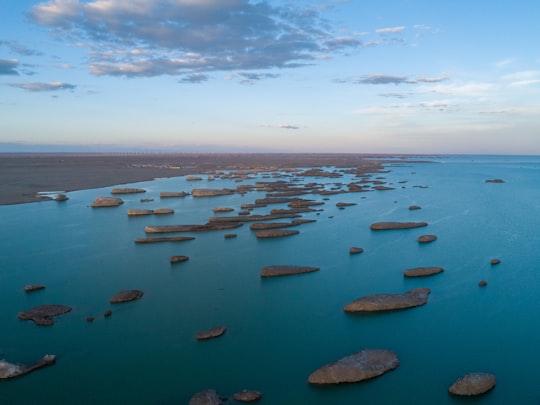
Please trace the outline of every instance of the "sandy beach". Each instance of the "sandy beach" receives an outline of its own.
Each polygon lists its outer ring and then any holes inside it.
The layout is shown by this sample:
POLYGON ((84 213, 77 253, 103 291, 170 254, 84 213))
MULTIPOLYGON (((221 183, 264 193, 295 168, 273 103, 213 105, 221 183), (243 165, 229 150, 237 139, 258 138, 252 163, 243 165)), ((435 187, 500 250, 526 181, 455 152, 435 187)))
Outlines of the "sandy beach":
POLYGON ((202 174, 215 170, 235 170, 261 168, 285 168, 327 166, 346 167, 364 167, 366 172, 378 168, 388 155, 335 154, 161 154, 14 154, 0 154, 0 205, 6 205, 42 201, 39 192, 65 192, 131 183, 165 177, 173 177, 191 174, 202 174), (368 157, 377 159, 364 159, 368 157))

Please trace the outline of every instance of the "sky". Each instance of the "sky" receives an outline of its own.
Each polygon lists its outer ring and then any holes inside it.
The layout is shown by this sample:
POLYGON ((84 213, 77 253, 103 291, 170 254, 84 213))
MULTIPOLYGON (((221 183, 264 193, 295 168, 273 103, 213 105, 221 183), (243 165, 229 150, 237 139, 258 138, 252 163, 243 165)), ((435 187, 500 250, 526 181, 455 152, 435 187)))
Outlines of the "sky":
POLYGON ((540 1, 520 2, 501 0, 282 0, 19 0, 0 2, 0 151, 79 151, 240 152, 288 152, 540 154, 540 23, 540 1))

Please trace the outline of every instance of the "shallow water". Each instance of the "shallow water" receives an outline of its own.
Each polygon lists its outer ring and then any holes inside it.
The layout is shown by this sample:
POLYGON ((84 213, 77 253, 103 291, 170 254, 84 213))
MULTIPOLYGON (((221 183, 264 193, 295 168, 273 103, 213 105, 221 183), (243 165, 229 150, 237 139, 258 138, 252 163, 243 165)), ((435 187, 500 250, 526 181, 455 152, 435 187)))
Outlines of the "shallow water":
MULTIPOLYGON (((112 187, 68 193, 69 201, 59 203, 55 201, 0 207, 0 321, 2 325, 0 357, 11 363, 33 363, 47 353, 58 355, 56 364, 21 378, 0 383, 0 398, 7 403, 96 403, 184 404, 197 392, 212 387, 225 397, 245 388, 263 391, 266 404, 435 404, 471 402, 450 396, 446 390, 459 375, 474 371, 487 371, 498 376, 495 389, 480 399, 481 404, 540 404, 537 382, 537 343, 540 325, 539 297, 540 230, 540 156, 438 156, 425 159, 436 163, 395 162, 382 176, 395 190, 329 195, 321 212, 302 215, 318 221, 297 227, 301 234, 281 239, 258 240, 247 224, 234 230, 181 234, 196 237, 195 241, 137 245, 133 238, 145 236, 144 227, 151 224, 204 224, 213 214, 212 207, 234 207, 265 196, 261 191, 210 198, 159 199, 159 191, 178 191, 204 187, 222 188, 273 180, 256 176, 239 184, 229 179, 189 181, 179 177, 126 185, 147 189, 145 194, 123 195, 125 204, 119 208, 93 209, 89 206, 96 196, 108 196, 112 187), (365 348, 391 349, 399 355, 399 368, 369 382, 324 388, 309 386, 306 377, 320 366, 365 348), (400 311, 359 317, 343 313, 343 305, 365 294, 401 292, 424 286, 432 291, 426 306, 400 311), (73 306, 72 311, 56 318, 51 328, 16 319, 19 311, 45 303, 73 306), (317 273, 261 280, 260 268, 273 264, 295 264, 321 267, 317 273), (428 221, 428 228, 394 231, 371 231, 368 226, 375 221, 428 221), (441 266, 445 272, 428 278, 404 279, 402 270, 421 266, 441 266), (109 299, 121 289, 141 289, 146 294, 138 301, 110 306, 109 299), (127 208, 175 208, 175 215, 127 217, 127 208), (195 341, 196 332, 223 324, 229 329, 223 337, 205 342, 195 341), (426 233, 438 235, 437 241, 420 246, 415 238, 426 233), (189 255, 189 262, 170 265, 170 255, 189 255), (25 284, 45 284, 47 289, 25 294, 25 284), (334 204, 340 201, 359 203, 340 211, 334 204), (361 255, 349 255, 351 245, 365 248, 361 255), (505 184, 485 183, 494 178, 504 178, 505 184), (492 267, 490 259, 499 257, 501 264, 492 267), (237 233, 236 239, 224 239, 225 233, 237 233), (114 311, 110 319, 102 316, 106 309, 114 311), (140 203, 139 198, 155 198, 154 202, 140 203), (407 209, 412 204, 423 207, 415 212, 407 209), (86 323, 86 316, 96 316, 94 323, 86 323), (487 287, 478 287, 480 279, 488 282, 487 287)), ((357 179, 349 175, 336 179, 307 177, 304 182, 326 183, 328 188, 357 179)), ((254 214, 268 213, 272 208, 286 208, 285 204, 252 210, 254 214)), ((300 197, 323 200, 318 194, 300 197)))

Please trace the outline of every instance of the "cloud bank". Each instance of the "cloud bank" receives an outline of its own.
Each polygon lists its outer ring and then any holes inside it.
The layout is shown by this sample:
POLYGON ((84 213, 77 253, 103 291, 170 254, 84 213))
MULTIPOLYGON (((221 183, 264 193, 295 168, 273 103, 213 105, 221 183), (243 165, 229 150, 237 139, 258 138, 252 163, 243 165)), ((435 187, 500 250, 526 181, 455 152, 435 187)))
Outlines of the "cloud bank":
POLYGON ((200 82, 206 73, 215 71, 254 70, 297 67, 315 63, 333 53, 361 46, 361 42, 353 37, 334 36, 331 32, 328 23, 316 8, 303 8, 290 3, 286 6, 276 5, 269 1, 225 0, 97 0, 84 2, 80 0, 53 0, 34 6, 29 15, 33 22, 47 27, 64 38, 88 47, 90 58, 90 72, 95 75, 146 77, 162 75, 185 75, 183 82, 200 82))
POLYGON ((34 92, 42 92, 64 90, 73 90, 77 87, 71 84, 60 82, 51 82, 47 83, 43 82, 28 82, 24 83, 9 83, 6 85, 13 87, 22 89, 27 91, 34 92))

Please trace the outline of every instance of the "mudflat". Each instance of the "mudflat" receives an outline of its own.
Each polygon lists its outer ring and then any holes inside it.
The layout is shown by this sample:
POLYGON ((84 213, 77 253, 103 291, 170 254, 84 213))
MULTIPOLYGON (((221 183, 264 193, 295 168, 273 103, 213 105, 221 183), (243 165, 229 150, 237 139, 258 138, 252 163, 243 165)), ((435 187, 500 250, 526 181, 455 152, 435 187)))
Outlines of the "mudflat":
POLYGON ((384 160, 392 155, 345 154, 243 153, 164 154, 160 153, 136 154, 82 154, 6 153, 0 155, 0 205, 34 202, 43 200, 38 193, 57 191, 62 192, 111 186, 150 180, 162 177, 174 177, 192 174, 201 174, 216 170, 236 170, 262 168, 275 169, 328 166, 361 168, 368 172, 379 170, 384 160))

